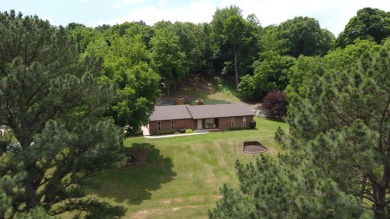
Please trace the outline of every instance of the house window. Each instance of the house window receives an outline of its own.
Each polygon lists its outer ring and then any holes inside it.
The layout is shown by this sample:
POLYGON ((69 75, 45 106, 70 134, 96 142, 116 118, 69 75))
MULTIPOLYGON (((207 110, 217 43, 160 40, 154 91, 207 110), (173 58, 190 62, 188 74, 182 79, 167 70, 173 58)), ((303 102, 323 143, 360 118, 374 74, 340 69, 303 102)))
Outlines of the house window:
POLYGON ((215 119, 213 118, 207 118, 209 119, 205 119, 205 125, 207 129, 215 129, 216 127, 215 119))
POLYGON ((231 117, 231 127, 234 127, 235 125, 235 117, 231 117))
POLYGON ((161 121, 158 121, 157 124, 157 130, 160 131, 161 131, 161 121))
POLYGON ((246 126, 247 122, 246 124, 246 116, 244 116, 243 119, 243 126, 246 126))
POLYGON ((171 130, 174 130, 175 129, 174 120, 171 120, 171 130))

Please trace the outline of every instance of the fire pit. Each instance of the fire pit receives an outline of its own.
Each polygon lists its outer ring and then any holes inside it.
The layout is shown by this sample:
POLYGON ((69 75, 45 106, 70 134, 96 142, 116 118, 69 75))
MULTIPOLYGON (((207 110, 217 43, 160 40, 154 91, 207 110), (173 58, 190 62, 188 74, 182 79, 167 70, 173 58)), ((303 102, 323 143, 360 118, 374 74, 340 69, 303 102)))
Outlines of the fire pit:
POLYGON ((245 153, 252 154, 263 153, 267 151, 267 148, 264 146, 258 141, 246 141, 248 142, 244 142, 243 146, 243 150, 245 153))

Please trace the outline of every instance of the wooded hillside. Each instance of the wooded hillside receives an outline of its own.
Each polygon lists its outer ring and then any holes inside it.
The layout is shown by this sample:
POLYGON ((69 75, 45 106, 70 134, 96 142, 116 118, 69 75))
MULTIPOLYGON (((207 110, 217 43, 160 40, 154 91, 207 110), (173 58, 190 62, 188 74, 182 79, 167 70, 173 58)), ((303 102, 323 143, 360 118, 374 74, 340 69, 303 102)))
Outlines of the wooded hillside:
POLYGON ((317 20, 309 17, 294 17, 280 24, 263 27, 254 14, 244 18, 240 7, 233 6, 216 10, 210 23, 199 24, 161 21, 150 26, 141 21, 113 25, 104 25, 94 28, 75 23, 62 27, 56 27, 36 16, 25 16, 14 11, 0 13, 0 124, 9 128, 12 136, 0 136, 0 218, 47 216, 75 210, 85 217, 120 217, 126 210, 92 198, 85 198, 85 190, 89 185, 88 178, 96 172, 117 165, 123 158, 123 128, 130 133, 137 132, 142 124, 146 124, 158 98, 190 82, 195 76, 208 80, 217 78, 230 86, 232 92, 243 100, 260 100, 272 91, 286 98, 289 105, 287 119, 291 129, 287 137, 281 130, 276 137, 288 151, 276 159, 261 156, 256 164, 243 165, 237 161, 238 176, 242 185, 239 191, 225 186, 221 190, 224 197, 208 215, 213 218, 260 217, 282 218, 353 217, 369 216, 379 218, 389 218, 390 158, 390 13, 379 9, 363 8, 357 12, 337 38, 329 31, 321 28, 317 20), (245 206, 239 209, 234 205, 245 206))

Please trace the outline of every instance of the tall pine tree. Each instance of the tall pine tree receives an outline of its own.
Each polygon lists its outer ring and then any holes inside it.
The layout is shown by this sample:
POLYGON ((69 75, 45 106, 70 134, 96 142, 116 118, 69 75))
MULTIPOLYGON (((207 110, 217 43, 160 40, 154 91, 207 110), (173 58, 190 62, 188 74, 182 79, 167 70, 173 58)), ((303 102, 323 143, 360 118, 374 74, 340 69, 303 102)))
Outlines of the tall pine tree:
POLYGON ((379 218, 389 218, 390 149, 390 51, 384 47, 376 52, 365 52, 355 66, 344 72, 330 70, 326 70, 323 76, 304 84, 303 93, 292 100, 289 113, 290 135, 285 136, 278 132, 276 138, 288 149, 286 153, 275 158, 263 156, 254 164, 243 165, 238 162, 237 167, 240 184, 240 191, 224 187, 221 191, 224 197, 217 204, 216 208, 208 213, 211 218, 234 218, 238 215, 255 218, 261 217, 278 218, 355 218, 365 216, 379 218), (239 210, 234 206, 246 206, 239 210))
POLYGON ((75 211, 91 217, 115 217, 123 215, 125 211, 122 207, 114 207, 92 198, 85 197, 85 191, 90 176, 98 171, 113 165, 121 160, 122 138, 121 130, 116 127, 111 119, 101 117, 102 110, 110 102, 114 89, 102 83, 98 86, 96 78, 100 73, 100 61, 80 57, 75 45, 69 38, 65 28, 51 26, 48 21, 44 21, 35 16, 25 16, 11 12, 0 13, 0 34, 2 38, 0 42, 0 124, 5 125, 13 132, 18 144, 8 145, 0 151, 0 199, 5 200, 6 204, 0 206, 0 218, 18 217, 19 212, 41 213, 42 209, 50 215, 56 215, 69 211, 75 211))

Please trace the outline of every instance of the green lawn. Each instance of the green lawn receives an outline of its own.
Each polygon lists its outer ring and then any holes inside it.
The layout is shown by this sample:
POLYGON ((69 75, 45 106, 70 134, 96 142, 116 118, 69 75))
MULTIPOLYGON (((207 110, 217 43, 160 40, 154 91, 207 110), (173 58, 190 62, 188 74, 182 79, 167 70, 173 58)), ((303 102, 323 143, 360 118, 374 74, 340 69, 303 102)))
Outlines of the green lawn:
POLYGON ((141 149, 145 148, 150 152, 146 161, 139 167, 131 167, 107 171, 96 176, 95 180, 101 184, 101 189, 89 190, 90 194, 107 201, 125 206, 128 210, 125 218, 207 218, 207 209, 212 209, 216 201, 220 198, 219 189, 224 183, 234 186, 238 186, 238 180, 235 174, 234 162, 238 159, 244 162, 254 161, 259 155, 250 155, 242 153, 242 143, 246 140, 258 140, 270 149, 268 155, 276 154, 280 148, 273 139, 274 133, 279 125, 287 131, 287 124, 260 118, 256 118, 257 124, 257 130, 230 131, 226 133, 217 132, 201 135, 184 136, 171 138, 147 139, 140 137, 126 139, 125 146, 141 149))

